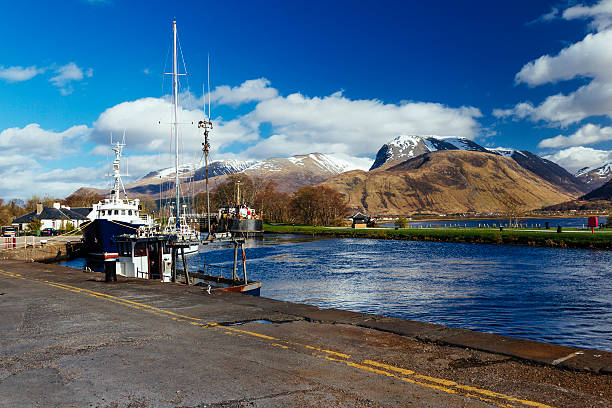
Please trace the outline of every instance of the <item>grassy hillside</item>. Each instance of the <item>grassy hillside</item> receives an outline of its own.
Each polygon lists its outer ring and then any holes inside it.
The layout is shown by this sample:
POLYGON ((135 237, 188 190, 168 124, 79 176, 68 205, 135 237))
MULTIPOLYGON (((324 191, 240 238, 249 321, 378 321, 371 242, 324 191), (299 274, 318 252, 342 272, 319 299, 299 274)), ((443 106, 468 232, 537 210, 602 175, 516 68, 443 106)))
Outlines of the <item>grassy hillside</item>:
POLYGON ((577 198, 576 194, 566 191, 546 181, 522 167, 514 159, 487 153, 454 150, 429 153, 413 158, 393 167, 369 172, 357 171, 346 172, 328 180, 323 184, 340 192, 346 199, 349 207, 372 214, 383 215, 403 214, 417 212, 441 213, 445 214, 475 212, 505 212, 509 206, 525 210, 535 209, 577 198))

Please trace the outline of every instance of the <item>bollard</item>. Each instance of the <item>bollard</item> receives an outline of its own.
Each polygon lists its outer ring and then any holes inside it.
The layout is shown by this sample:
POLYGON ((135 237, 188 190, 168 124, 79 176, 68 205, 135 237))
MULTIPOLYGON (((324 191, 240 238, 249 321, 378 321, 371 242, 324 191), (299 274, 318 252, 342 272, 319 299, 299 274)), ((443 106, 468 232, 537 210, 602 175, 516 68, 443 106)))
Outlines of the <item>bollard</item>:
POLYGON ((116 270, 116 259, 108 259, 104 261, 105 282, 115 282, 117 281, 116 270))
POLYGON ((500 226, 499 229, 501 233, 503 230, 503 226, 500 226))
POLYGON ((557 233, 562 233, 562 226, 558 225, 557 229, 557 233))

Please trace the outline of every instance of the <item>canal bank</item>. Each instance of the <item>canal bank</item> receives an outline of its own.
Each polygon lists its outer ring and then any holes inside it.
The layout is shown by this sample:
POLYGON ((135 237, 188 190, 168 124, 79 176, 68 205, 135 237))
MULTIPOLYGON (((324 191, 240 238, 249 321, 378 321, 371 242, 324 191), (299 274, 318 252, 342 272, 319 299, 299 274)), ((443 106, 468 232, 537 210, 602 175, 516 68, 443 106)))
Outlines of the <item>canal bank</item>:
POLYGON ((207 295, 199 288, 148 281, 120 279, 118 284, 104 284, 101 276, 52 265, 3 261, 0 265, 0 300, 5 318, 0 321, 2 360, 0 367, 0 404, 9 406, 19 402, 34 405, 76 404, 161 406, 215 404, 222 406, 249 404, 256 406, 410 406, 608 406, 612 400, 611 353, 553 345, 398 319, 238 295, 207 295))
POLYGON ((397 229, 391 228, 360 228, 360 229, 279 224, 264 224, 264 232, 270 234, 300 234, 344 238, 362 238, 446 242, 503 245, 537 246, 558 248, 594 249, 612 250, 612 230, 597 231, 593 234, 589 231, 569 231, 561 229, 561 233, 554 230, 523 230, 507 228, 404 228, 397 229))

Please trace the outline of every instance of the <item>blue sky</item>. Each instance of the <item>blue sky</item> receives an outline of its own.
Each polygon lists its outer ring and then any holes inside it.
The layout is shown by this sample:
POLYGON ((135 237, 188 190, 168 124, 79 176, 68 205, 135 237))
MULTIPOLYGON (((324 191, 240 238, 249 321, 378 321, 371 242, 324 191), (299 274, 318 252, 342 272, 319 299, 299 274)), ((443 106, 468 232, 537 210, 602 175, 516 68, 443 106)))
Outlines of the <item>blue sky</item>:
MULTIPOLYGON (((168 98, 170 81, 161 74, 170 69, 171 21, 176 18, 188 77, 182 84, 182 119, 187 122, 202 118, 202 87, 206 80, 206 59, 210 54, 213 95, 213 158, 257 159, 315 152, 335 154, 362 166, 383 144, 399 134, 435 134, 443 136, 466 136, 488 147, 504 146, 530 150, 553 160, 572 171, 612 160, 612 65, 611 38, 612 1, 558 2, 432 1, 428 2, 390 1, 291 1, 184 2, 67 0, 60 3, 44 1, 4 2, 0 35, 3 40, 0 64, 0 140, 8 158, 2 166, 5 174, 14 175, 0 182, 0 198, 27 197, 35 192, 63 196, 83 185, 105 186, 109 136, 126 134, 131 175, 136 178, 151 170, 170 166, 169 129, 157 122, 169 121, 168 98)), ((198 130, 183 125, 182 142, 186 162, 198 157, 198 130)))

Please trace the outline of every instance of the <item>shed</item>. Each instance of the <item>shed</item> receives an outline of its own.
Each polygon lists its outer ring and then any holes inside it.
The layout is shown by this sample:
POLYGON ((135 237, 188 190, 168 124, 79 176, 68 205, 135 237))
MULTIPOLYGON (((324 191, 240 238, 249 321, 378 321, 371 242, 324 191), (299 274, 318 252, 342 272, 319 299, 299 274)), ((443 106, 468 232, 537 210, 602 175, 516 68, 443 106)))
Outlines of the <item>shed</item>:
POLYGON ((360 212, 357 212, 350 217, 352 220, 352 228, 365 228, 371 222, 371 218, 367 215, 360 212))

